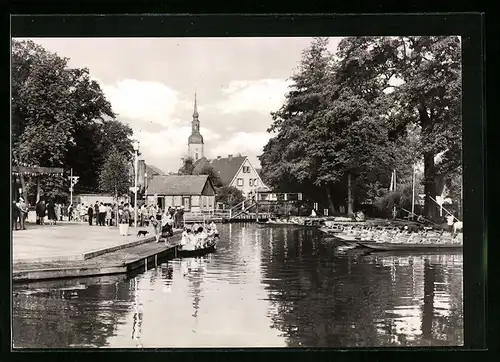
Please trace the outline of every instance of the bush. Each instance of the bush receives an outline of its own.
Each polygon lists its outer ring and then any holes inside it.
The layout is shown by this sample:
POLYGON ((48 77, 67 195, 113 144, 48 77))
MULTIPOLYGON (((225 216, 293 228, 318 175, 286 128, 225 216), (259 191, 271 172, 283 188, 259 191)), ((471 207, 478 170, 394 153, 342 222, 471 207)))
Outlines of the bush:
POLYGON ((408 214, 400 209, 403 208, 407 210, 411 210, 412 202, 412 189, 411 185, 403 185, 401 190, 393 192, 386 192, 383 196, 375 198, 375 205, 380 213, 380 216, 385 217, 392 217, 392 211, 395 205, 398 213, 397 217, 401 217, 408 214))

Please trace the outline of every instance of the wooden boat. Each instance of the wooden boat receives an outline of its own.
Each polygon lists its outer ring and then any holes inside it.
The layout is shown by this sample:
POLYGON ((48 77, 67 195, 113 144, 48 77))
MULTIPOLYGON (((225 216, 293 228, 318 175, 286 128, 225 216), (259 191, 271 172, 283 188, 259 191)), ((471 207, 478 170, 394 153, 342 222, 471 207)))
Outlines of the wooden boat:
POLYGON ((327 234, 334 234, 341 233, 342 231, 342 229, 338 228, 332 228, 324 227, 320 227, 319 230, 327 234))
POLYGON ((362 247, 375 251, 381 250, 379 251, 414 250, 461 250, 463 246, 457 243, 414 243, 381 243, 373 242, 359 241, 358 244, 362 247))
POLYGON ((216 246, 218 242, 217 240, 212 241, 210 244, 203 248, 192 250, 182 250, 182 246, 178 246, 177 251, 177 256, 182 258, 195 257, 203 256, 207 254, 212 253, 216 251, 216 246))

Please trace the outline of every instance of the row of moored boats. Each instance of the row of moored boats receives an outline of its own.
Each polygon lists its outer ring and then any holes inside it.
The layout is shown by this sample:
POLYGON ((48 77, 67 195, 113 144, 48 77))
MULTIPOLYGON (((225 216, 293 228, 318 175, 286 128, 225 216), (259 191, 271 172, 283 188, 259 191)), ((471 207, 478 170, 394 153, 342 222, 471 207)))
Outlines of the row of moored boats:
POLYGON ((338 240, 352 247, 361 247, 378 250, 428 249, 458 249, 462 248, 463 240, 463 235, 461 232, 454 234, 448 231, 432 230, 421 230, 413 232, 400 228, 345 226, 340 226, 334 227, 321 227, 320 230, 338 240))

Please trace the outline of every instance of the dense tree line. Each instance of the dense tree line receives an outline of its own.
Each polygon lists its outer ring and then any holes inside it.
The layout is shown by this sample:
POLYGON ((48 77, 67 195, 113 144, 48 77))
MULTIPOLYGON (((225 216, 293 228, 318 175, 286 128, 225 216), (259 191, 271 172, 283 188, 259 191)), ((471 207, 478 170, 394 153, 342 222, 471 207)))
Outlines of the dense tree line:
MULTIPOLYGON (((127 162, 131 160, 133 150, 130 138, 132 130, 129 126, 118 121, 100 86, 90 75, 88 69, 70 68, 67 59, 50 52, 31 41, 21 41, 13 40, 12 47, 12 143, 13 151, 23 163, 34 165, 52 167, 62 167, 66 170, 73 168, 74 175, 81 176, 74 190, 95 192, 99 190, 99 174, 110 151, 114 149, 122 155, 127 162)), ((64 177, 41 177, 40 182, 45 193, 52 196, 60 196, 68 193, 69 181, 64 177)), ((35 180, 27 179, 27 187, 30 192, 34 191, 35 180)))
POLYGON ((269 140, 260 158, 264 180, 278 190, 303 192, 318 200, 327 199, 330 211, 337 212, 340 205, 347 205, 347 213, 352 213, 358 204, 384 196, 390 183, 392 170, 397 169, 398 183, 410 184, 414 164, 422 163, 424 169, 423 190, 426 195, 424 213, 429 217, 437 216, 437 208, 433 201, 447 184, 453 196, 457 194, 457 179, 461 174, 461 64, 460 41, 458 37, 359 37, 342 39, 334 56, 327 51, 328 38, 315 38, 310 47, 304 51, 299 69, 291 78, 293 82, 284 105, 272 114, 273 122, 268 131, 276 135, 269 140))

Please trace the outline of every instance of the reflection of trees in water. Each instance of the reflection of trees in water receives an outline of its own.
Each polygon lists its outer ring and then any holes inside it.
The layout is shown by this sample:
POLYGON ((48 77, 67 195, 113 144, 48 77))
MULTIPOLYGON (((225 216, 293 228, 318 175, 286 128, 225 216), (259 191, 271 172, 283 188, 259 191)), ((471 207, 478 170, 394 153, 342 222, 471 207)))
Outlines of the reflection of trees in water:
POLYGON ((383 266, 379 258, 350 253, 342 255, 335 254, 333 247, 323 242, 307 229, 289 228, 270 228, 257 230, 273 240, 272 248, 268 243, 262 243, 262 256, 263 282, 267 283, 271 301, 273 327, 283 332, 289 346, 320 346, 343 347, 421 344, 431 330, 433 334, 431 344, 450 344, 459 343, 451 331, 461 335, 461 293, 451 292, 461 281, 461 274, 456 271, 449 273, 450 280, 444 283, 443 268, 427 266, 423 274, 415 270, 415 264, 423 263, 423 258, 409 261, 408 257, 392 258, 393 264, 383 266), (435 294, 432 289, 439 285, 441 295, 450 294, 451 305, 448 316, 435 316, 435 294), (410 315, 396 315, 405 309, 410 315), (436 332, 441 329, 447 333, 436 332))
POLYGON ((19 292, 13 299, 13 341, 15 347, 54 348, 97 346, 105 346, 108 338, 114 334, 117 324, 126 314, 130 306, 131 295, 127 283, 120 283, 117 279, 115 283, 92 285, 82 288, 70 288, 66 290, 54 289, 43 291, 19 292), (101 301, 111 301, 106 303, 101 301))

